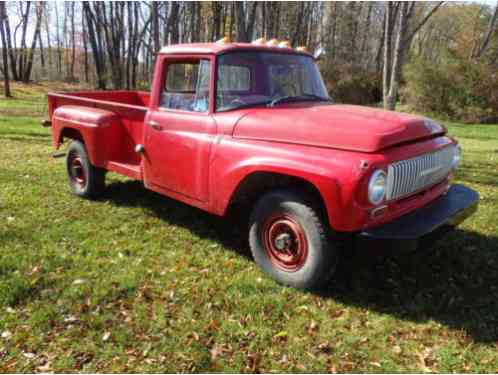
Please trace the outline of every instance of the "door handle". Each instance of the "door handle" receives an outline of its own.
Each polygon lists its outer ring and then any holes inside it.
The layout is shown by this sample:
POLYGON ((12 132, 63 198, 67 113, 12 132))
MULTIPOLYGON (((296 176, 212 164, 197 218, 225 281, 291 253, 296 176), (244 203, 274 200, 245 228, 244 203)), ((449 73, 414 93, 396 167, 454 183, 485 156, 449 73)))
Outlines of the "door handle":
POLYGON ((148 125, 152 128, 156 130, 161 130, 163 129, 161 125, 158 122, 154 121, 148 121, 148 125))

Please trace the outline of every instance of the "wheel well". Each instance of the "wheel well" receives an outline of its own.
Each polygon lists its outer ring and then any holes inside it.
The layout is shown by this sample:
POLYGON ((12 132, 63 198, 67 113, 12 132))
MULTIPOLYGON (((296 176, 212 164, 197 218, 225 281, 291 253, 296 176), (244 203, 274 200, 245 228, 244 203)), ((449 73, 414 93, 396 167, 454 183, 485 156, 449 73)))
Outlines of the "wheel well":
POLYGON ((71 128, 64 128, 61 132, 59 138, 59 144, 64 142, 64 138, 74 139, 79 140, 83 142, 83 137, 79 131, 75 129, 71 128))
POLYGON ((310 182, 302 178, 271 172, 254 172, 244 178, 235 191, 232 196, 227 211, 232 209, 235 205, 247 203, 253 204, 262 195, 271 190, 278 188, 286 188, 303 193, 310 198, 310 202, 317 210, 324 222, 328 223, 327 209, 322 196, 318 189, 310 182))

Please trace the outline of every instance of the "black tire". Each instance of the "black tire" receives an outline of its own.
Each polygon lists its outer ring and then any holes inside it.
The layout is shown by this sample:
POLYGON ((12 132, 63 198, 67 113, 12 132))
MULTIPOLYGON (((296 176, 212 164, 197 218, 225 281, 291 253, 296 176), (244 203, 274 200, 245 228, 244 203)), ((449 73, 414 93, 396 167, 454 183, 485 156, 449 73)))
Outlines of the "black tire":
POLYGON ((66 165, 70 188, 73 193, 80 197, 88 199, 95 199, 101 194, 105 187, 105 170, 94 166, 90 162, 84 144, 80 141, 74 139, 69 146, 66 159, 66 165))
POLYGON ((249 224, 249 241, 252 254, 259 266, 269 275, 281 284, 304 289, 315 289, 321 287, 330 279, 336 268, 339 256, 338 246, 329 240, 329 231, 320 218, 318 210, 314 209, 310 199, 300 193, 283 189, 269 192, 260 198, 253 210, 249 224))

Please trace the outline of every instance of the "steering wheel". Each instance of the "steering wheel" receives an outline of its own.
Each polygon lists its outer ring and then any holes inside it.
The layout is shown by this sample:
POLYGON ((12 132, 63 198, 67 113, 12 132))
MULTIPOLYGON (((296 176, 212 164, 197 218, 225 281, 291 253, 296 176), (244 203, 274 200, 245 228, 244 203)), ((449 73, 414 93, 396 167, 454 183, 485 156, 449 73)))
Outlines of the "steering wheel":
POLYGON ((276 93, 278 96, 297 95, 298 90, 295 84, 291 82, 284 82, 274 90, 274 97, 276 93), (284 92, 286 88, 290 88, 289 92, 288 92, 284 94, 284 92))
POLYGON ((232 101, 231 99, 230 106, 236 106, 237 104, 242 105, 248 104, 239 98, 234 98, 232 101))

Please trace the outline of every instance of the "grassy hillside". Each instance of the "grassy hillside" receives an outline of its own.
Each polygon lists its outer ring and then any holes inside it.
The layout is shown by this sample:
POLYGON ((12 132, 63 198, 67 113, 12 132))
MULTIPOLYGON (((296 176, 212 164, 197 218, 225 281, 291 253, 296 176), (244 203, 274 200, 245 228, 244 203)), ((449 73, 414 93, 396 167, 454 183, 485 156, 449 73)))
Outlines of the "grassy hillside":
POLYGON ((0 372, 52 371, 65 372, 225 372, 328 372, 498 372, 498 125, 472 125, 448 124, 450 134, 459 138, 464 150, 463 164, 456 178, 481 192, 481 204, 478 213, 436 245, 437 251, 393 260, 367 260, 360 255, 342 269, 322 293, 308 293, 281 287, 264 275, 251 260, 241 227, 143 189, 141 185, 109 173, 107 193, 96 203, 79 199, 69 193, 63 159, 53 159, 49 131, 38 126, 46 111, 45 86, 14 86, 15 100, 0 99, 0 372))

